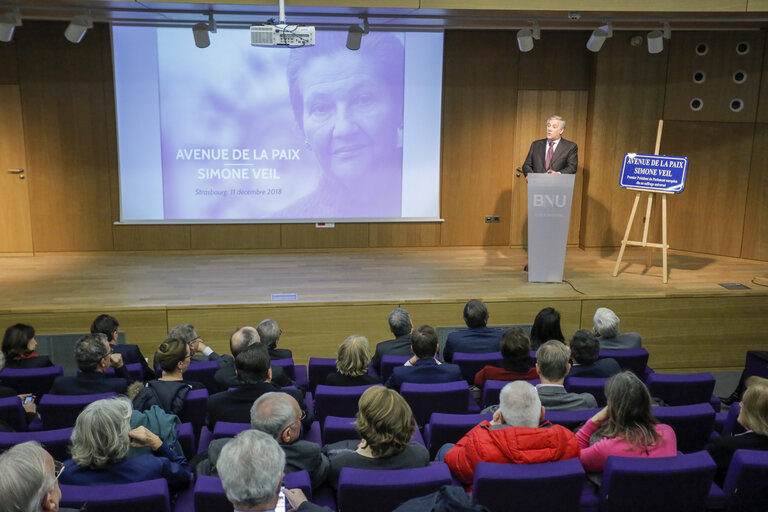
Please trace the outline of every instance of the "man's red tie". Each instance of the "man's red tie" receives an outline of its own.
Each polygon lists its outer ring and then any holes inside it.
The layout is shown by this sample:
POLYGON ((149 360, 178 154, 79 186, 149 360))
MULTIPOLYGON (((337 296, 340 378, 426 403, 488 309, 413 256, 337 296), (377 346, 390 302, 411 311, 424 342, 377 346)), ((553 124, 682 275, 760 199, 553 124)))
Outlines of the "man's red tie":
POLYGON ((546 156, 545 166, 545 170, 550 170, 550 165, 553 154, 554 148, 554 143, 550 140, 548 150, 546 156))

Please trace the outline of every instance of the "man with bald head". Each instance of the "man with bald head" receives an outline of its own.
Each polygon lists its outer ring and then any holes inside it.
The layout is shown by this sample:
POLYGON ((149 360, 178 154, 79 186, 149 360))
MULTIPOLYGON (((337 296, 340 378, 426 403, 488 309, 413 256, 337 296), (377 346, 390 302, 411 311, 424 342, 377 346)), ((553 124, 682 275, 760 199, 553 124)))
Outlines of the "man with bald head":
MULTIPOLYGON (((300 439, 302 411, 296 399, 287 393, 277 392, 270 392, 263 395, 256 400, 250 410, 250 418, 251 428, 264 432, 276 439, 285 453, 286 458, 284 473, 306 470, 309 474, 314 489, 325 481, 329 467, 329 462, 326 456, 322 454, 320 446, 314 443, 300 439)), ((225 438, 212 441, 208 448, 207 453, 202 455, 203 460, 198 463, 195 469, 196 475, 216 475, 216 464, 222 449, 232 438, 225 438)))
MULTIPOLYGON (((257 329, 251 326, 237 327, 230 336, 230 349, 232 356, 223 356, 222 361, 222 367, 215 373, 214 378, 221 389, 226 389, 242 385, 241 380, 237 376, 235 370, 234 360, 241 351, 252 345, 261 343, 261 339, 257 329)), ((289 386, 295 384, 285 373, 284 369, 279 366, 271 366, 272 374, 272 382, 281 387, 289 386)))

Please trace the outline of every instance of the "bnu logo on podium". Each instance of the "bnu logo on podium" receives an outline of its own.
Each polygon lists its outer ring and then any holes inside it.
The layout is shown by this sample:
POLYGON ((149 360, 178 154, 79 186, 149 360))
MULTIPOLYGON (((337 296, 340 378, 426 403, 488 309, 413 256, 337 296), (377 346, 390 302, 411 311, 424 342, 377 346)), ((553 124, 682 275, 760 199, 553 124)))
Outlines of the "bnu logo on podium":
POLYGON ((564 194, 533 194, 533 205, 536 207, 551 206, 549 207, 565 208, 567 205, 567 196, 564 194))

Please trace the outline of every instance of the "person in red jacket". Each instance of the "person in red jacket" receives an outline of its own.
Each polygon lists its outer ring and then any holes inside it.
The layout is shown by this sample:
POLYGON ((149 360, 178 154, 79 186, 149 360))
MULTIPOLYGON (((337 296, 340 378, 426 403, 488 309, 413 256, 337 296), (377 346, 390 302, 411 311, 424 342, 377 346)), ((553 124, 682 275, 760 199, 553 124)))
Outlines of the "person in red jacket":
POLYGON ((475 468, 478 462, 510 463, 523 464, 551 462, 579 457, 579 447, 575 436, 571 431, 560 425, 540 424, 545 414, 536 389, 526 381, 513 381, 503 387, 500 396, 500 407, 494 414, 491 422, 484 421, 472 429, 455 445, 446 452, 448 445, 444 446, 438 454, 438 460, 444 452, 444 460, 454 476, 468 488, 473 482, 475 468))

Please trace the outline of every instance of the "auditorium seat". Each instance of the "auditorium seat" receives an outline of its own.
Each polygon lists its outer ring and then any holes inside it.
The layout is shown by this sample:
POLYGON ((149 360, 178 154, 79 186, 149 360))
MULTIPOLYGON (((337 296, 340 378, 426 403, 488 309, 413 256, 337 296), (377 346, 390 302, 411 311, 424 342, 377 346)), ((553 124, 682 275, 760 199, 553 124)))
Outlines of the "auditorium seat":
POLYGON ((567 391, 575 393, 588 393, 594 396, 599 407, 604 407, 608 403, 604 391, 604 386, 608 378, 586 377, 566 377, 564 384, 567 391))
POLYGON ((575 432, 578 428, 594 415, 599 412, 602 408, 593 408, 595 409, 569 410, 545 410, 545 420, 555 424, 561 425, 575 432))
POLYGON ((381 381, 384 385, 392 374, 395 367, 404 365, 409 360, 411 356, 388 355, 383 356, 381 360, 381 364, 379 373, 381 377, 381 381))
MULTIPOLYGON (((355 417, 345 417, 327 416, 323 425, 322 432, 322 445, 325 445, 340 441, 349 440, 359 440, 360 438, 354 425, 355 417)), ((425 445, 425 442, 418 428, 416 428, 410 441, 425 445)))
POLYGON ((460 367, 462 375, 471 386, 473 384, 475 375, 487 365, 497 366, 501 366, 503 359, 501 352, 483 353, 466 353, 458 352, 453 355, 452 363, 460 367))
POLYGON ((427 424, 432 413, 439 412, 460 414, 469 412, 468 408, 470 396, 467 381, 461 381, 433 384, 421 384, 405 382, 401 386, 400 393, 410 406, 417 424, 421 427, 427 424))
POLYGON ((0 380, 3 384, 16 390, 17 394, 22 394, 31 393, 38 399, 48 392, 52 386, 56 377, 63 375, 63 370, 61 366, 52 366, 47 367, 28 369, 20 369, 4 368, 0 373, 0 380))
POLYGON ((28 441, 35 441, 41 444, 51 455, 56 460, 63 461, 70 458, 69 451, 71 433, 73 429, 71 428, 33 432, 0 432, 0 452, 16 444, 28 441))
POLYGON ((219 387, 214 378, 215 373, 220 367, 219 361, 203 361, 201 362, 192 362, 184 373, 184 379, 191 382, 199 382, 206 386, 209 394, 214 394, 219 391, 219 387))
POLYGON ((42 428, 46 430, 59 429, 73 427, 78 416, 87 405, 98 400, 110 398, 117 395, 113 392, 103 393, 84 395, 60 395, 46 394, 40 400, 38 406, 38 412, 42 421, 42 428))
POLYGON ((677 440, 677 449, 684 454, 702 450, 709 441, 713 432, 715 420, 715 412, 708 403, 702 403, 682 406, 652 407, 652 413, 660 423, 668 424, 675 432, 677 440))
POLYGON ((318 384, 324 384, 327 375, 333 373, 336 369, 336 358, 326 358, 310 357, 308 367, 309 391, 313 392, 318 384))
POLYGON ((184 406, 178 416, 183 423, 192 423, 196 439, 199 440, 201 428, 205 425, 207 410, 207 402, 209 394, 207 389, 199 389, 197 390, 190 390, 185 398, 184 406))
POLYGON ((768 508, 768 458, 765 451, 739 449, 734 453, 723 486, 723 491, 725 495, 727 512, 765 512, 768 508))
POLYGON ((363 392, 371 386, 335 386, 317 385, 316 392, 314 397, 315 405, 315 416, 318 420, 322 424, 326 416, 352 417, 356 416, 358 409, 358 403, 363 392))
POLYGON ((139 510, 143 512, 171 512, 168 487, 166 479, 157 479, 133 483, 97 486, 79 486, 60 484, 62 497, 59 507, 80 509, 87 503, 87 512, 135 512, 139 510))
MULTIPOLYGON (((653 373, 647 376, 646 383, 652 397, 661 398, 668 405, 686 405, 700 403, 711 403, 715 380, 711 373, 677 374, 667 374, 653 373)), ((719 399, 717 402, 719 408, 719 399)))
POLYGON ((625 349, 620 350, 612 349, 601 349, 598 356, 600 359, 607 358, 612 358, 617 361, 622 370, 629 370, 636 374, 641 380, 645 380, 647 364, 649 358, 649 354, 647 350, 643 348, 625 349))
MULTIPOLYGON (((483 387, 481 403, 483 408, 493 405, 499 404, 499 397, 501 389, 510 381, 487 380, 484 387, 483 387)), ((539 378, 525 381, 535 386, 541 382, 539 378)))
POLYGON ((21 400, 16 396, 5 398, 0 398, 0 420, 6 423, 17 432, 26 431, 27 429, 27 420, 25 411, 23 408, 21 400))
POLYGON ((430 457, 434 458, 438 450, 446 443, 456 443, 467 433, 473 428, 484 420, 491 421, 493 414, 462 414, 440 413, 432 413, 429 423, 424 426, 423 438, 430 452, 430 457))
MULTIPOLYGON (((195 512, 233 512, 233 505, 227 500, 220 478, 202 475, 197 477, 193 490, 193 508, 195 512)), ((283 485, 287 488, 300 488, 310 501, 312 498, 312 489, 309 475, 307 471, 301 471, 292 473, 286 473, 283 478, 283 485)))

